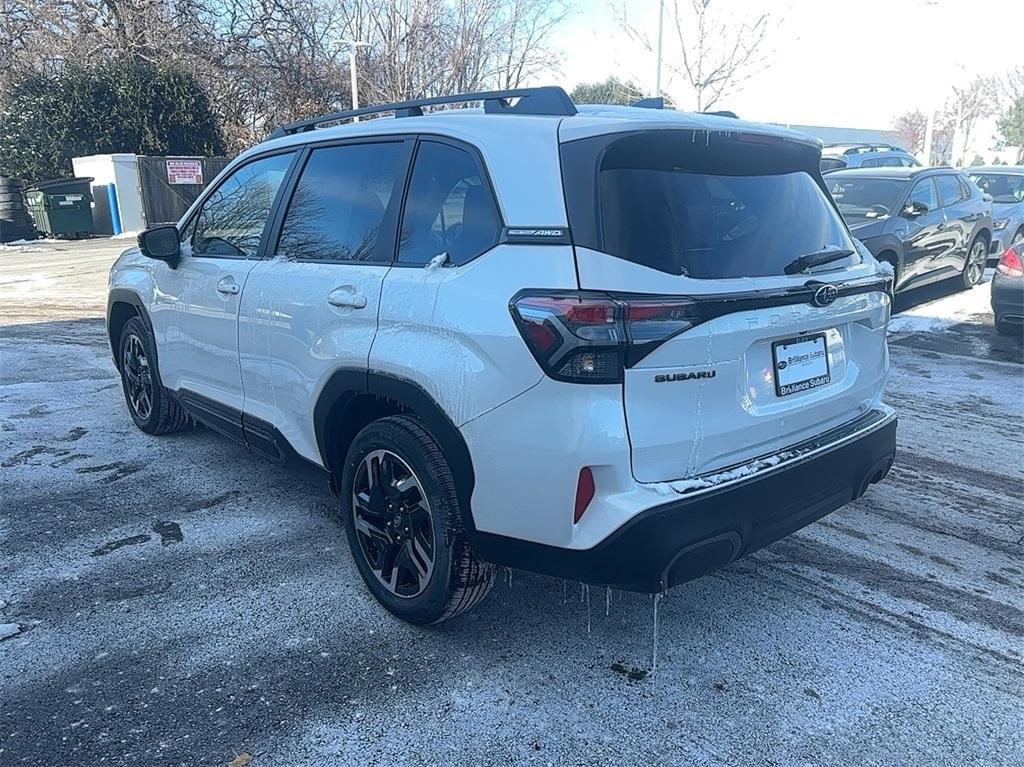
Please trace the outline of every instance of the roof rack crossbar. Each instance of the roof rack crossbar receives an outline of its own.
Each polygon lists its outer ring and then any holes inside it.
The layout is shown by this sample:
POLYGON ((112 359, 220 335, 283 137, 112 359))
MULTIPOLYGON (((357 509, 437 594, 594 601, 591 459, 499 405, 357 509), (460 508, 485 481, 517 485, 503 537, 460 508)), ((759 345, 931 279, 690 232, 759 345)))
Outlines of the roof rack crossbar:
POLYGON ((842 142, 834 143, 824 144, 824 148, 845 148, 844 154, 852 154, 864 151, 902 151, 899 146, 884 142, 842 142))
POLYGON ((560 86, 545 86, 470 93, 433 97, 366 107, 332 113, 280 126, 269 138, 275 138, 310 131, 321 125, 369 115, 394 112, 396 117, 422 116, 424 107, 482 101, 487 114, 503 114, 569 116, 576 114, 577 110, 570 97, 560 86), (511 99, 520 99, 513 105, 511 99))
POLYGON ((650 97, 640 99, 631 104, 632 107, 637 108, 660 109, 665 109, 665 98, 658 96, 660 97, 650 97))

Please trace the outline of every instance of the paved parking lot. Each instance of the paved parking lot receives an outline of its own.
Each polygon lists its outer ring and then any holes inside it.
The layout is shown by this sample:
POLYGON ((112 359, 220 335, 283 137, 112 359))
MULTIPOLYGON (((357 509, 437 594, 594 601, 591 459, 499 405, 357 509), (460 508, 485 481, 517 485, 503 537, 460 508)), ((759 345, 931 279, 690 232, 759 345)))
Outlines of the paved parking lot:
POLYGON ((901 411, 898 463, 886 482, 830 517, 721 572, 671 591, 660 603, 658 669, 652 674, 652 597, 599 590, 520 572, 505 575, 479 609, 434 629, 418 629, 394 621, 365 593, 334 515, 333 499, 205 430, 154 439, 136 431, 127 414, 103 335, 106 268, 125 243, 97 242, 0 248, 0 621, 18 633, 0 642, 0 765, 226 765, 239 754, 252 755, 252 766, 443 764, 666 765, 1024 765, 1024 544, 1021 346, 996 335, 983 312, 945 331, 894 334, 888 400, 901 411))

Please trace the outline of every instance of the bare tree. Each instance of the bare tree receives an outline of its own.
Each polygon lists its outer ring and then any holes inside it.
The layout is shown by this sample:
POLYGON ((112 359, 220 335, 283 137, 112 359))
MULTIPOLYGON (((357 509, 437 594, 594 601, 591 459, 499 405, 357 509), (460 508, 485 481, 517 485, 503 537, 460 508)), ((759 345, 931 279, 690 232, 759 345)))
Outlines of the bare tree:
POLYGON ((544 43, 550 30, 568 13, 564 0, 0 0, 0 90, 20 71, 41 70, 64 63, 87 64, 100 60, 137 59, 180 67, 192 72, 205 87, 229 148, 234 152, 258 140, 280 123, 346 108, 350 103, 347 41, 358 40, 370 44, 359 50, 359 72, 364 101, 371 103, 499 87, 514 87, 557 65, 558 55, 544 43))
POLYGON ((896 118, 893 125, 893 129, 908 152, 915 154, 922 151, 926 129, 927 117, 920 109, 904 112, 896 118))
MULTIPOLYGON (((666 23, 668 33, 663 58, 663 65, 669 74, 666 91, 679 83, 692 93, 692 102, 698 111, 709 110, 725 98, 741 91, 746 82, 769 66, 773 55, 766 45, 778 19, 768 12, 736 17, 729 8, 711 0, 669 0, 666 23)), ((628 37, 649 53, 654 53, 655 45, 647 31, 635 25, 627 15, 627 7, 624 3, 618 10, 617 16, 628 37)), ((687 99, 679 99, 684 105, 687 99)))
POLYGON ((335 5, 315 0, 0 0, 0 42, 16 32, 16 55, 0 57, 17 63, 0 69, 1 87, 20 70, 42 70, 65 63, 88 64, 105 60, 140 59, 159 64, 172 64, 192 72, 206 88, 230 149, 236 151, 262 137, 270 127, 286 121, 342 107, 349 102, 346 53, 336 45, 342 31, 335 5))
MULTIPOLYGON (((908 151, 917 155, 923 149, 927 118, 922 110, 916 109, 902 114, 895 119, 893 128, 908 151)), ((951 162, 952 147, 955 128, 953 119, 948 112, 944 112, 937 116, 933 134, 932 153, 931 158, 923 158, 926 164, 933 165, 947 164, 951 162)))
POLYGON ((1024 66, 1019 66, 1009 71, 1001 78, 997 81, 998 97, 1001 102, 1001 106, 1014 103, 1019 99, 1024 97, 1024 66))
POLYGON ((392 101, 447 93, 519 86, 528 79, 557 65, 559 55, 543 43, 547 35, 567 14, 568 6, 559 0, 357 0, 341 6, 349 36, 369 43, 362 72, 369 98, 374 101, 392 101))
POLYGON ((964 164, 966 152, 971 140, 973 131, 980 119, 992 115, 996 111, 998 84, 994 78, 979 76, 964 85, 953 86, 952 95, 947 103, 945 112, 946 120, 952 124, 954 132, 952 161, 959 166, 964 164))

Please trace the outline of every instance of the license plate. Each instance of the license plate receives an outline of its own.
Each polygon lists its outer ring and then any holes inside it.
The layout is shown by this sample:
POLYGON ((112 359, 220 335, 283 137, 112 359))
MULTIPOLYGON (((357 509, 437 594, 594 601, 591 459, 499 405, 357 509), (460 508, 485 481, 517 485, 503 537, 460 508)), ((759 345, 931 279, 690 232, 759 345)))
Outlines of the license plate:
POLYGON ((830 373, 825 335, 817 334, 773 342, 772 348, 776 394, 781 397, 812 389, 830 383, 830 373))

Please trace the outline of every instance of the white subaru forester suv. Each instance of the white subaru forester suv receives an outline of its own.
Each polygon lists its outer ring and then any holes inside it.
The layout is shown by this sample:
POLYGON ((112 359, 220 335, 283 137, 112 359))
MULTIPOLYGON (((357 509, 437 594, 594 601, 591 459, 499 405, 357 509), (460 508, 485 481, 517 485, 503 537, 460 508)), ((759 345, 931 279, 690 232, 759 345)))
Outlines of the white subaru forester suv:
POLYGON ((234 159, 176 225, 151 228, 111 268, 108 334, 132 419, 150 435, 200 422, 279 464, 292 466, 335 491, 353 557, 370 591, 391 613, 416 624, 455 616, 487 595, 498 564, 640 592, 658 592, 726 565, 854 500, 887 474, 895 454, 896 415, 883 401, 892 274, 852 238, 821 181, 819 143, 799 133, 722 116, 674 112, 649 102, 637 107, 578 107, 557 87, 429 99, 341 113, 291 125, 234 159), (483 101, 483 109, 424 110, 425 106, 483 101), (386 112, 394 119, 347 120, 386 112))

